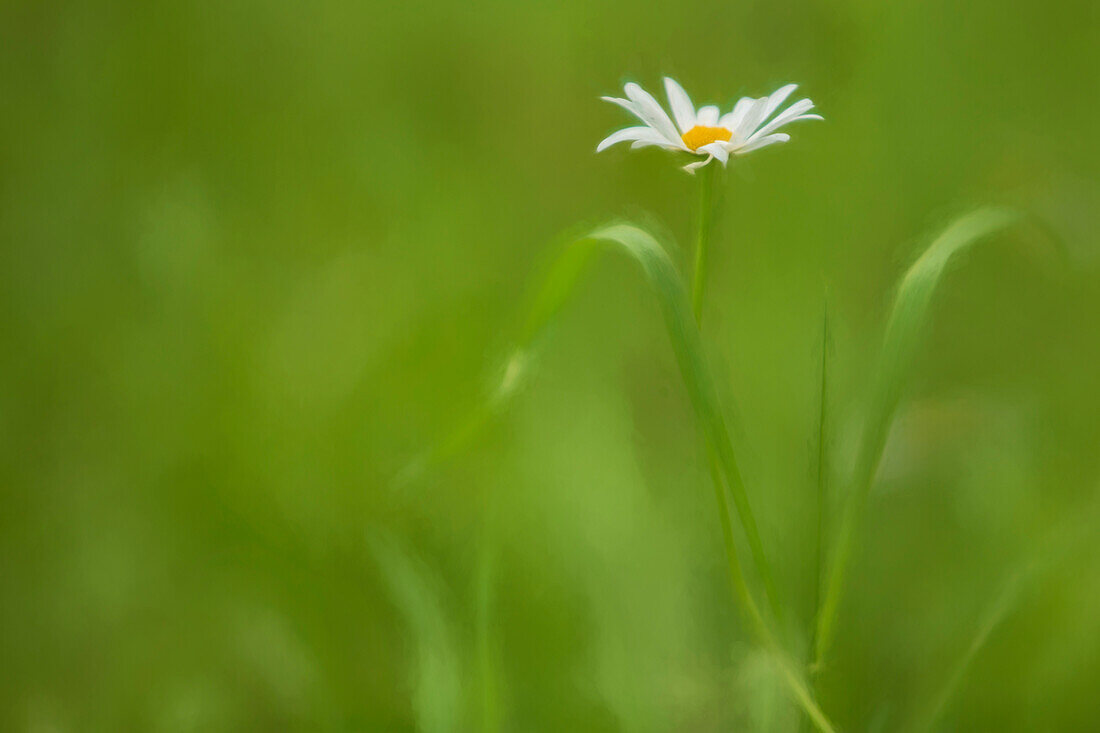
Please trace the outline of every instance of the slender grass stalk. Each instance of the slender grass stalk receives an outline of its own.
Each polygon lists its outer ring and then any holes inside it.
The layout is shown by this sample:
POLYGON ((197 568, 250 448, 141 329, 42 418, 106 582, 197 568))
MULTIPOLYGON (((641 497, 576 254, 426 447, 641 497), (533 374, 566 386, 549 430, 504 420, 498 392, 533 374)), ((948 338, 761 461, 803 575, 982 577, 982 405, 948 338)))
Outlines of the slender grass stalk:
POLYGON ((993 632, 1015 606, 1023 587, 1025 579, 1028 574, 1027 570, 1021 570, 1010 576, 995 599, 986 610, 977 626, 974 637, 954 666, 951 673, 924 713, 908 728, 914 733, 931 730, 947 708, 949 703, 961 685, 966 672, 993 632))
POLYGON ((975 211, 956 220, 943 231, 906 273, 899 287, 887 325, 869 406, 869 414, 860 439, 854 471, 834 550, 824 599, 817 620, 814 668, 821 668, 831 643, 847 570, 860 523, 912 357, 918 346, 933 295, 950 261, 975 243, 1017 222, 1020 216, 1005 209, 988 208, 975 211))
POLYGON ((1093 496, 1085 506, 1076 507, 1052 529, 1048 529, 1046 535, 1027 555, 1025 560, 1005 578, 998 593, 986 608, 975 627, 973 636, 937 693, 905 729, 914 733, 933 729, 957 693, 971 665, 993 634, 1009 615, 1016 610, 1025 591, 1036 586, 1052 568, 1065 568, 1069 556, 1082 552, 1082 546, 1088 547, 1096 538, 1097 515, 1100 510, 1100 493, 1093 496))

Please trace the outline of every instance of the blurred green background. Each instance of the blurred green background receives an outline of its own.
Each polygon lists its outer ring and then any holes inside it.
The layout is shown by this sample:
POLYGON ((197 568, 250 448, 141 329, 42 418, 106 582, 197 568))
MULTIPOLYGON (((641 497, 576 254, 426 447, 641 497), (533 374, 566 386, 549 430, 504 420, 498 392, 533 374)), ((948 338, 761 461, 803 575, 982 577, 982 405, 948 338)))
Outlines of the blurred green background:
POLYGON ((827 120, 792 126, 792 141, 737 161, 724 183, 703 332, 721 380, 746 482, 789 609, 785 641, 804 648, 816 591, 815 471, 822 308, 827 288, 834 337, 828 398, 830 487, 839 496, 892 292, 905 268, 952 215, 984 202, 1011 204, 1040 217, 1065 246, 1059 257, 1026 230, 976 249, 945 281, 876 483, 830 662, 816 680, 822 706, 844 731, 900 731, 933 705, 999 597, 1006 609, 933 725, 942 731, 1094 730, 1100 709, 1100 580, 1095 496, 1100 465, 1100 143, 1100 5, 1072 0, 749 2, 252 2, 15 2, 0 7, 0 730, 25 731, 796 731, 803 725, 730 600, 705 456, 654 299, 633 264, 614 256, 594 269, 555 325, 534 375, 510 411, 451 459, 400 486, 393 477, 476 407, 506 353, 522 300, 562 231, 622 214, 653 223, 682 242, 674 257, 687 268, 696 184, 662 151, 593 150, 627 115, 598 99, 632 79, 658 94, 662 74, 677 76, 698 103, 730 103, 795 80, 827 120))

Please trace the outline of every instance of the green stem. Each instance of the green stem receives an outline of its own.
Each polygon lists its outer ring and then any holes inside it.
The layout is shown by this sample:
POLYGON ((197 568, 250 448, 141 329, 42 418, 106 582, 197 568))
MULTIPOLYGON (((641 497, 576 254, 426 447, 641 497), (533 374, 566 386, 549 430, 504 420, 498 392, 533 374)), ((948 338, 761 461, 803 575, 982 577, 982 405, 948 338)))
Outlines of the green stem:
MULTIPOLYGON (((755 631, 763 637, 769 637, 768 630, 745 580, 737 553, 721 466, 714 447, 708 441, 708 457, 722 531, 730 581, 736 598, 742 605, 755 631)), ((691 296, 694 317, 697 324, 701 324, 701 309, 705 285, 709 243, 714 204, 713 189, 716 164, 704 168, 700 176, 700 201, 694 271, 691 296)))
MULTIPOLYGON (((765 594, 771 609, 777 619, 783 620, 783 611, 754 518, 746 498, 742 481, 729 445, 729 435, 723 435, 719 445, 709 446, 712 477, 716 484, 716 492, 721 494, 723 485, 721 468, 723 464, 730 469, 726 476, 735 500, 737 510, 742 520, 752 555, 764 586, 765 594), (723 455, 717 455, 715 451, 721 451, 723 455)), ((715 180, 718 174, 718 164, 714 163, 705 167, 700 174, 700 191, 697 240, 691 297, 693 312, 696 323, 701 325, 702 307, 709 263, 709 245, 716 206, 715 189, 715 180)), ((728 506, 723 495, 722 506, 728 506)))
MULTIPOLYGON (((716 486, 716 493, 721 495, 721 507, 728 507, 723 491, 722 465, 731 468, 726 477, 735 501, 738 512, 742 519, 751 551, 762 580, 769 605, 776 618, 781 621, 783 617, 782 608, 754 518, 746 498, 742 481, 729 445, 729 434, 723 435, 719 445, 711 445, 708 450, 712 476, 716 486), (716 455, 719 450, 723 455, 716 455)), ((716 206, 715 191, 715 179, 719 173, 717 163, 704 167, 700 175, 700 191, 697 240, 691 297, 694 317, 697 324, 701 325, 702 306, 709 262, 709 245, 716 206)), ((732 547, 727 547, 727 556, 732 551, 732 547)))
POLYGON ((716 175, 717 163, 703 167, 700 177, 700 203, 698 221, 697 244, 695 254, 695 264, 692 288, 692 305, 696 322, 701 323, 701 311, 705 288, 709 256, 709 243, 713 219, 714 201, 714 180, 716 175))
MULTIPOLYGON (((773 634, 754 599, 743 573, 736 546, 718 451, 722 451, 733 470, 727 479, 741 483, 729 444, 728 435, 723 435, 724 440, 717 446, 708 443, 708 457, 723 539, 729 578, 735 598, 741 605, 759 643, 773 655, 791 692, 793 698, 820 733, 835 733, 835 729, 815 701, 811 690, 798 667, 787 655, 773 634)), ((692 290, 692 305, 696 324, 701 323, 701 311, 707 271, 709 242, 713 220, 715 164, 705 168, 702 176, 698 234, 692 290)), ((782 620, 782 611, 753 517, 747 506, 742 507, 739 502, 738 509, 744 522, 747 536, 764 583, 766 595, 777 618, 782 620)), ((741 490, 733 492, 736 499, 745 493, 741 490)))

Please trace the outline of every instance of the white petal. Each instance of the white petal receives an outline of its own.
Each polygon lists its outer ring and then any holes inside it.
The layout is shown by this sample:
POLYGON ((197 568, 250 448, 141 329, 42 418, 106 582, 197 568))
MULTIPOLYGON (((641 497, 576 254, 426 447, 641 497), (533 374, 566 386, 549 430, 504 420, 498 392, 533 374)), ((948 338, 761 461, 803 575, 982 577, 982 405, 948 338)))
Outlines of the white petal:
POLYGON ((813 103, 809 98, 799 100, 788 107, 778 114, 771 122, 781 119, 789 120, 794 117, 808 112, 815 107, 813 103))
POLYGON ((647 123, 646 128, 652 132, 652 140, 647 139, 644 145, 635 144, 631 147, 643 147, 647 145, 659 145, 671 150, 680 150, 687 151, 688 149, 683 143, 681 138, 677 135, 674 140, 670 140, 668 136, 654 129, 650 123, 653 118, 642 110, 641 105, 629 100, 605 96, 601 98, 622 107, 636 116, 642 121, 647 123))
POLYGON ((768 102, 762 119, 767 119, 789 96, 797 88, 797 84, 789 84, 782 87, 773 93, 768 98, 768 102))
POLYGON ((601 99, 617 105, 625 109, 645 123, 645 121, 636 105, 631 101, 624 99, 607 96, 603 96, 601 99))
POLYGON ((742 97, 735 105, 732 111, 721 118, 720 122, 721 126, 731 130, 731 132, 735 131, 747 112, 755 102, 754 98, 742 97))
POLYGON ((665 136, 672 143, 686 149, 681 140, 680 136, 668 115, 652 96, 638 85, 632 82, 625 85, 624 90, 637 109, 638 114, 646 123, 665 136))
POLYGON ((712 156, 724 165, 727 161, 729 156, 729 151, 726 143, 722 142, 715 142, 699 147, 696 152, 701 153, 706 153, 712 156))
POLYGON ((690 174, 694 174, 695 170, 705 166, 714 159, 710 156, 704 159, 704 160, 693 162, 683 166, 683 170, 687 171, 690 174))
POLYGON ((644 138, 640 138, 631 144, 631 149, 636 149, 653 146, 661 147, 668 150, 679 151, 683 149, 682 147, 672 144, 662 135, 650 129, 651 135, 644 138))
POLYGON ((822 116, 815 114, 809 114, 805 115, 799 115, 792 118, 786 118, 781 121, 777 120, 764 126, 746 140, 746 142, 750 142, 756 139, 766 136, 774 131, 791 123, 803 120, 824 120, 822 116))
POLYGON ((686 132, 696 125, 695 109, 688 95, 679 83, 668 76, 664 80, 666 92, 674 118, 682 133, 686 132))
POLYGON ((767 97, 753 100, 752 104, 748 109, 734 132, 741 139, 746 139, 751 135, 764 119, 764 112, 767 107, 768 101, 767 97))
POLYGON ((771 121, 752 134, 749 139, 765 136, 782 126, 799 119, 809 118, 810 119, 821 119, 819 115, 808 115, 804 114, 814 107, 812 100, 804 99, 795 103, 778 115, 771 121))
POLYGON ((757 138, 747 143, 734 151, 735 155, 741 155, 776 143, 787 142, 791 137, 783 132, 771 135, 757 138))
POLYGON ((718 106, 706 106, 699 109, 697 119, 697 124, 704 126, 715 126, 718 122, 720 112, 718 106))
POLYGON ((639 140, 654 135, 659 135, 652 128, 645 126, 635 126, 621 129, 613 133, 600 142, 596 150, 597 153, 619 142, 639 140))

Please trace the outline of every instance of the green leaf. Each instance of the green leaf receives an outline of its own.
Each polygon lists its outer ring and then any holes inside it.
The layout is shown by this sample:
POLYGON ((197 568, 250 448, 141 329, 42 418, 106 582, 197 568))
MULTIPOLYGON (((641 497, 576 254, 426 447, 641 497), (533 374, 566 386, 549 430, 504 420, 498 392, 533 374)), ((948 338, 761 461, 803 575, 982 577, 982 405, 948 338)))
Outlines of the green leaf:
POLYGON ((963 216, 947 227, 909 269, 901 282, 887 324, 867 417, 861 436, 851 483, 833 556, 825 597, 818 616, 815 651, 815 666, 821 666, 832 640, 847 568, 859 526, 914 353, 923 334, 932 298, 952 259, 978 242, 984 240, 1018 222, 1022 218, 1013 211, 1000 208, 984 208, 963 216))

